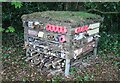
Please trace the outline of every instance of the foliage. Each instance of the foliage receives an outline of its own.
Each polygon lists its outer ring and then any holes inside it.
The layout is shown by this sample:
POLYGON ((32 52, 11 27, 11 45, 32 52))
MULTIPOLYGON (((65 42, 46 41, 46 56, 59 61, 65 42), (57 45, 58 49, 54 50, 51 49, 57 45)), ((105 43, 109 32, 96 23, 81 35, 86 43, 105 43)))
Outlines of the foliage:
POLYGON ((15 31, 14 27, 10 26, 4 31, 7 32, 14 32, 15 31))
POLYGON ((21 8, 23 6, 21 1, 16 0, 12 0, 11 5, 14 5, 16 9, 17 8, 21 8))
POLYGON ((0 32, 4 32, 4 31, 8 33, 9 32, 15 32, 15 31, 14 27, 10 26, 5 30, 4 28, 0 27, 0 32))
POLYGON ((98 46, 100 50, 101 50, 106 54, 110 53, 116 56, 120 56, 119 54, 120 52, 120 42, 119 44, 120 38, 120 34, 108 34, 105 32, 104 32, 100 34, 101 36, 99 40, 99 46, 98 46))
POLYGON ((71 75, 75 74, 75 73, 77 70, 77 68, 73 67, 71 67, 70 70, 70 74, 73 74, 71 75))
POLYGON ((6 2, 8 0, 0 0, 0 2, 6 2))
MULTIPOLYGON (((23 6, 21 1, 16 0, 12 0, 11 5, 14 5, 16 9, 17 8, 21 8, 23 6)), ((6 29, 7 30, 3 29, 1 29, 1 33, 2 32, 5 30, 6 33, 7 32, 14 32, 15 30, 16 29, 12 26, 10 26, 6 29)))
POLYGON ((0 28, 0 32, 3 32, 5 29, 1 27, 0 28))
POLYGON ((42 11, 51 10, 64 11, 68 10, 69 11, 82 11, 80 10, 101 15, 104 19, 104 20, 101 27, 100 31, 104 31, 108 32, 119 33, 120 31, 119 27, 120 25, 120 21, 119 17, 120 19, 120 14, 115 12, 119 12, 120 8, 120 2, 100 2, 102 3, 94 2, 78 2, 80 3, 76 2, 76 3, 71 2, 67 3, 67 2, 65 3, 61 2, 61 3, 59 2, 55 3, 57 2, 47 3, 41 2, 37 3, 31 2, 21 2, 17 0, 12 0, 14 1, 10 2, 3 3, 3 9, 2 7, 3 11, 3 18, 2 16, 3 22, 3 28, 5 28, 11 25, 12 26, 15 28, 17 28, 16 30, 22 29, 24 28, 20 28, 22 27, 21 15, 29 13, 37 12, 42 11), (93 8, 94 9, 98 10, 100 11, 92 11, 93 8), (15 27, 18 26, 19 26, 19 27, 15 27), (91 11, 89 11, 90 9, 91 11))
POLYGON ((70 74, 74 76, 75 76, 76 80, 79 81, 86 81, 93 80, 94 76, 93 74, 91 75, 89 75, 86 71, 84 75, 81 75, 77 74, 77 71, 79 71, 79 69, 74 67, 71 67, 70 70, 70 74))
POLYGON ((104 21, 103 22, 100 30, 103 31, 115 33, 119 33, 120 31, 119 27, 120 25, 119 21, 120 21, 119 17, 120 19, 120 11, 119 13, 120 7, 120 2, 110 2, 112 3, 108 2, 102 2, 100 3, 96 2, 92 3, 90 2, 86 2, 84 5, 85 9, 91 13, 93 13, 101 15, 104 19, 104 21))
POLYGON ((98 45, 99 49, 98 48, 99 51, 98 52, 100 56, 101 54, 101 56, 103 59, 107 60, 111 58, 113 58, 112 63, 114 66, 118 66, 120 63, 119 61, 120 57, 120 42, 119 44, 120 38, 120 34, 108 34, 105 32, 101 33, 101 35, 100 33, 101 37, 99 41, 99 47, 98 45))
POLYGON ((64 79, 60 76, 54 76, 52 79, 52 83, 57 83, 62 80, 64 79))

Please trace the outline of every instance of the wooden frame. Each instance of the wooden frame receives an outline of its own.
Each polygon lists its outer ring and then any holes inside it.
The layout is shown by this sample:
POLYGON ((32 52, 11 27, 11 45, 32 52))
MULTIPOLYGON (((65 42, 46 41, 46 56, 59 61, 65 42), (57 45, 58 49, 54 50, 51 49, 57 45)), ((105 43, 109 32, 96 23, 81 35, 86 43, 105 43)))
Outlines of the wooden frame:
MULTIPOLYGON (((64 62, 65 68, 65 76, 67 76, 69 75, 70 63, 71 59, 75 59, 81 55, 89 51, 93 51, 94 48, 94 55, 98 54, 97 53, 98 36, 100 23, 101 21, 101 17, 97 15, 94 15, 86 13, 84 14, 87 14, 87 17, 86 16, 81 18, 79 15, 76 23, 76 16, 73 16, 69 17, 70 19, 66 18, 70 15, 64 17, 67 19, 67 22, 63 20, 66 20, 61 16, 62 19, 58 19, 59 17, 57 11, 45 11, 47 12, 42 12, 25 15, 22 16, 23 25, 24 29, 24 36, 25 44, 27 44, 27 48, 26 54, 29 55, 30 53, 30 57, 29 57, 25 60, 28 61, 36 57, 40 58, 36 64, 39 64, 40 62, 40 65, 45 66, 49 69, 52 65, 54 69, 55 67, 55 65, 59 63, 63 60, 66 62, 64 62), (50 63, 44 63, 47 62, 43 59, 41 58, 44 56, 48 57, 50 58, 46 61, 52 60, 54 60, 50 57, 53 56, 58 58, 57 61, 50 61, 50 63), (53 15, 56 15, 55 19, 54 17, 53 19, 53 15), (91 20, 87 18, 94 18, 91 20), (44 16, 45 13, 48 17, 44 16), (93 19, 95 20, 93 22, 93 19), (81 20, 82 19, 84 20, 81 20), (34 54, 35 53, 37 54, 34 54), (51 56, 48 56, 49 55, 51 56)), ((64 11, 62 11, 58 13, 62 13, 61 14, 67 13, 64 11)), ((72 12, 72 13, 76 15, 77 12, 72 12)), ((71 12, 67 12, 69 14, 71 14, 71 12)), ((57 67, 60 68, 59 66, 57 67)))

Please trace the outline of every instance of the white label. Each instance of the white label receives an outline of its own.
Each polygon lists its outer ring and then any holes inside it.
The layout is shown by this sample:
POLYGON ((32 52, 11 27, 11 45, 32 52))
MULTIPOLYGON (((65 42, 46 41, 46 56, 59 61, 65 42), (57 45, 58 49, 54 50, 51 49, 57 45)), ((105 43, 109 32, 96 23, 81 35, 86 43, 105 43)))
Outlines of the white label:
POLYGON ((100 26, 100 23, 93 23, 95 24, 90 24, 88 28, 88 29, 92 29, 97 28, 100 26))
POLYGON ((99 33, 99 28, 96 29, 87 31, 88 34, 91 35, 98 33, 99 33))
POLYGON ((40 31, 38 34, 38 37, 43 37, 44 34, 45 33, 40 31))

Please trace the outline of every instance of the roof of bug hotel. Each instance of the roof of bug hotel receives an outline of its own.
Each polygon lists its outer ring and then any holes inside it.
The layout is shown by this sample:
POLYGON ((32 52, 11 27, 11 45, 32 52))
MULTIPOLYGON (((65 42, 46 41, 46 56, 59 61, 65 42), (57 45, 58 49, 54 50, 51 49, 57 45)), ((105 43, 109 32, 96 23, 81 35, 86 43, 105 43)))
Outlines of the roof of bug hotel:
POLYGON ((23 17, 20 17, 24 20, 29 19, 34 19, 45 18, 49 20, 60 21, 69 23, 73 23, 78 24, 82 22, 84 24, 88 23, 86 24, 90 23, 101 22, 103 20, 101 16, 98 15, 85 12, 75 11, 45 11, 41 12, 37 12, 29 14, 25 14, 21 16, 23 17))

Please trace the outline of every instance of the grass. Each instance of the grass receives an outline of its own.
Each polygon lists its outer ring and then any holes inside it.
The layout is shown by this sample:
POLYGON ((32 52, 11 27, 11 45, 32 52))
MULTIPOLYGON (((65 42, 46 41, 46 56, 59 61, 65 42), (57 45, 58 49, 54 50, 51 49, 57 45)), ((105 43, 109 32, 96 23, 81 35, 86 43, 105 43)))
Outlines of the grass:
POLYGON ((30 14, 24 15, 23 14, 22 18, 26 18, 27 16, 31 18, 36 17, 34 18, 38 17, 36 18, 43 17, 48 17, 53 19, 53 18, 58 20, 63 19, 72 19, 70 20, 74 19, 74 21, 77 20, 85 19, 86 18, 91 18, 89 17, 94 18, 101 17, 98 15, 85 12, 76 12, 78 11, 75 12, 71 11, 73 12, 69 11, 46 11, 44 12, 38 12, 30 14))

